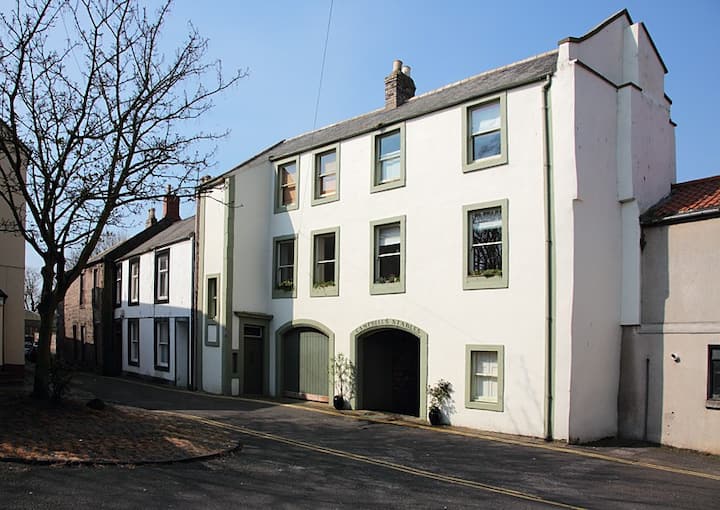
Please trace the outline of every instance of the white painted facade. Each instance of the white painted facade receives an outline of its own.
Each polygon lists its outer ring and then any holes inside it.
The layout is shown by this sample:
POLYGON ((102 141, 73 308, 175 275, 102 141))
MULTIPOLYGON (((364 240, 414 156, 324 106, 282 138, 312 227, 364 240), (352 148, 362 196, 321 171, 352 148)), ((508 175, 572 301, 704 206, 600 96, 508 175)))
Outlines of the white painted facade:
POLYGON ((122 304, 114 309, 114 319, 122 323, 122 366, 123 372, 167 381, 182 387, 188 387, 190 375, 193 369, 190 359, 190 348, 193 293, 193 259, 194 241, 192 237, 168 245, 160 246, 142 253, 133 255, 117 262, 122 266, 122 304), (167 302, 156 302, 156 258, 163 253, 169 253, 169 282, 167 302), (167 320, 169 331, 168 363, 165 367, 157 352, 156 323, 162 320, 167 320), (137 320, 139 331, 139 346, 138 359, 136 363, 131 362, 130 353, 129 322, 137 320), (130 292, 131 264, 135 261, 139 261, 139 299, 136 305, 130 303, 130 292))
POLYGON ((424 386, 442 378, 452 382, 454 407, 448 418, 456 425, 508 433, 581 441, 613 435, 616 430, 621 324, 636 321, 639 311, 639 213, 669 191, 674 175, 674 134, 663 84, 663 65, 643 28, 621 13, 587 36, 559 43, 557 69, 546 79, 506 89, 507 163, 476 171, 463 173, 463 120, 467 107, 484 96, 402 121, 405 137, 406 186, 372 193, 373 145, 379 130, 337 140, 339 168, 339 200, 311 206, 314 156, 322 146, 297 153, 299 170, 298 209, 274 214, 275 164, 263 154, 205 185, 208 192, 198 205, 200 232, 198 318, 203 390, 236 395, 243 390, 242 374, 232 368, 230 354, 240 349, 242 314, 260 314, 267 322, 266 393, 279 395, 275 331, 292 321, 319 323, 334 334, 334 350, 356 359, 353 344, 358 328, 378 320, 402 321, 427 336, 427 351, 421 354, 421 416, 426 408, 424 386), (507 200, 508 288, 463 290, 463 206, 507 200), (405 292, 376 296, 370 293, 372 250, 370 222, 400 216, 405 218, 405 292), (466 346, 501 345, 504 351, 504 392, 501 412, 466 407, 466 346), (312 231, 339 227, 339 296, 312 298, 312 231), (273 298, 273 237, 297 235, 296 298, 273 298), (204 313, 207 277, 219 278, 218 343, 210 346, 204 313), (546 192, 546 163, 551 167, 550 195, 546 192), (548 259, 547 239, 552 238, 552 260, 548 259), (548 335, 548 313, 552 314, 552 339, 548 335), (550 230, 545 212, 551 203, 550 230), (547 409, 549 383, 553 404, 547 409), (545 89, 549 90, 546 125, 545 89))

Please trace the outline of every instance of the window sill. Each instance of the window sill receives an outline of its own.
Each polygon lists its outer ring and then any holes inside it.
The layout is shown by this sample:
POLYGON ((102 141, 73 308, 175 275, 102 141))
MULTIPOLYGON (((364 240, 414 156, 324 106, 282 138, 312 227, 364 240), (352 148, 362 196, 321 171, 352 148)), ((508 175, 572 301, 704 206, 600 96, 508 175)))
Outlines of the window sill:
POLYGON ((294 204, 276 206, 274 209, 274 214, 278 214, 285 213, 290 211, 297 210, 300 206, 296 203, 294 204))
POLYGON ((129 367, 133 367, 138 368, 139 366, 139 360, 138 362, 128 361, 128 363, 127 363, 129 367))
POLYGON ((508 159, 506 154, 500 154, 500 155, 484 158, 482 159, 464 163, 462 169, 463 173, 467 173, 490 168, 507 164, 508 159))
POLYGON ((166 304, 169 302, 169 298, 156 298, 155 300, 155 304, 166 304))
POLYGON ((708 399, 707 401, 706 399, 705 407, 708 409, 713 409, 720 410, 720 400, 712 399, 708 399))
POLYGON ((399 180, 390 181, 383 183, 377 184, 373 184, 370 191, 371 193, 375 193, 405 187, 405 179, 397 179, 399 180))
POLYGON ((463 283, 463 290, 493 289, 502 288, 508 288, 507 277, 506 273, 501 276, 486 277, 484 276, 465 276, 463 283))
POLYGON ((137 302, 130 302, 129 301, 128 306, 139 306, 139 301, 137 302))
POLYGON ((310 297, 335 297, 339 296, 339 286, 333 285, 334 286, 316 287, 311 287, 310 292, 310 297))
POLYGON ((329 196, 321 197, 317 198, 313 198, 311 202, 311 206, 315 206, 324 204, 334 202, 339 200, 339 195, 337 192, 336 194, 329 196))
POLYGON ((296 287, 291 290, 283 290, 274 288, 272 291, 272 299, 273 299, 296 298, 297 294, 296 291, 296 287))
POLYGON ((170 367, 168 366, 161 366, 155 365, 155 370, 157 371, 168 372, 170 371, 170 367))
POLYGON ((499 412, 503 412, 503 402, 477 401, 465 401, 465 407, 471 409, 483 410, 499 412))
POLYGON ((370 288, 370 294, 373 295, 392 294, 405 293, 405 284, 403 280, 399 282, 387 283, 371 283, 370 288))

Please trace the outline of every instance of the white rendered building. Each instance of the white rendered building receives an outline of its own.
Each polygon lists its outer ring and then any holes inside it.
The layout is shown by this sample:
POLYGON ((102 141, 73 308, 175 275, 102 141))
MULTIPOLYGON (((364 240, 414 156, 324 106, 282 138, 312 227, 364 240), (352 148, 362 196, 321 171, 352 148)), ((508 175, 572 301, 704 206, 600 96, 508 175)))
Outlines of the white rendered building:
POLYGON ((621 326, 640 323, 640 214, 668 192, 675 177, 674 128, 664 87, 665 66, 643 24, 621 11, 582 37, 563 39, 555 50, 414 97, 415 85, 399 61, 386 79, 386 107, 279 143, 205 184, 199 204, 197 331, 201 390, 227 394, 265 394, 332 401, 329 359, 344 352, 356 363, 358 383, 352 406, 426 417, 428 385, 445 378, 454 386, 453 403, 445 412, 452 424, 508 433, 582 441, 616 434, 621 326))
MULTIPOLYGON (((122 337, 122 372, 168 382, 184 388, 193 388, 192 312, 193 294, 195 216, 180 221, 176 211, 176 221, 125 255, 116 263, 115 274, 114 298, 115 304, 113 329, 117 335, 122 337)), ((179 203, 175 196, 175 209, 179 203)))

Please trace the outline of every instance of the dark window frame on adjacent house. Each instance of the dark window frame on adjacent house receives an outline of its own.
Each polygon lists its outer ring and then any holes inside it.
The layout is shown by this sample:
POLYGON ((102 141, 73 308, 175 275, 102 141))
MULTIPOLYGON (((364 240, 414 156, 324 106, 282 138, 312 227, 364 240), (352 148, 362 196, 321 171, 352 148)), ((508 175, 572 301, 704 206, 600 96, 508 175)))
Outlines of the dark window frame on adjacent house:
POLYGON ((708 357, 707 380, 707 400, 706 407, 714 409, 720 409, 720 345, 714 344, 712 345, 708 345, 708 357))
POLYGON ((169 302, 170 272, 170 249, 165 249, 156 252, 155 257, 155 278, 154 285, 155 303, 165 303, 169 302), (167 268, 164 270, 166 286, 165 284, 164 295, 161 291, 161 284, 162 282, 160 274, 160 263, 162 259, 167 259, 167 268))
POLYGON ((114 277, 114 282, 115 282, 113 291, 114 303, 114 307, 120 307, 122 303, 122 262, 115 265, 114 271, 115 271, 114 277))
POLYGON ((127 345, 128 353, 128 365, 132 366, 139 367, 140 355, 140 338, 139 319, 135 318, 128 319, 127 345), (133 360, 133 344, 137 345, 136 357, 133 360), (137 337, 133 340, 133 326, 137 337))
POLYGON ((171 357, 170 334, 170 322, 169 318, 166 317, 162 318, 154 318, 154 364, 155 370, 169 372, 170 370, 171 357), (161 324, 165 324, 167 333, 167 360, 166 364, 161 364, 160 355, 161 339, 159 333, 159 327, 161 324))
POLYGON ((85 276, 84 271, 80 273, 79 282, 79 305, 81 308, 84 307, 85 301, 85 296, 84 298, 85 290, 85 276))
POLYGON ((139 305, 140 283, 140 257, 136 257, 129 260, 128 297, 128 306, 135 306, 139 305), (133 269, 137 267, 137 272, 135 275, 133 269))

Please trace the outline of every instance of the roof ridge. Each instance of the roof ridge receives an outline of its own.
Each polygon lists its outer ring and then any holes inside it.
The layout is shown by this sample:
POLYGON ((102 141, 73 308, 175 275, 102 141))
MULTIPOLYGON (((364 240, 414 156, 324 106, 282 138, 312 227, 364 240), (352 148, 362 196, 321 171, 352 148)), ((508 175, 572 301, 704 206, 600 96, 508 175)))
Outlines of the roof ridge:
POLYGON ((720 179, 720 175, 713 175, 715 176, 710 176, 694 179, 689 181, 685 181, 680 183, 675 183, 671 185, 671 188, 674 189, 678 187, 709 181, 720 179))
MULTIPOLYGON (((557 49, 553 49, 498 67, 492 68, 477 74, 439 87, 408 99, 407 104, 411 103, 417 100, 463 84, 487 75, 501 71, 555 54, 559 51, 557 49)), ((287 142, 315 133, 358 119, 386 110, 385 106, 370 111, 329 124, 313 130, 307 131, 282 141, 287 142)))

